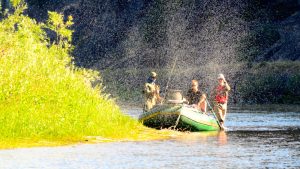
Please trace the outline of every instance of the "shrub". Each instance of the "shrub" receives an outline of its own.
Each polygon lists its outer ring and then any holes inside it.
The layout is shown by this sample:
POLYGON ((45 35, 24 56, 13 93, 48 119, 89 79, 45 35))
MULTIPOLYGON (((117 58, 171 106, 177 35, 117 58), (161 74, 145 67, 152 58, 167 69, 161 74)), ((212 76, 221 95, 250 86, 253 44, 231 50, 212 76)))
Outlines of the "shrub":
POLYGON ((99 72, 81 68, 77 68, 72 61, 72 57, 68 54, 72 48, 70 45, 71 35, 71 31, 66 29, 73 24, 70 16, 67 21, 63 21, 62 15, 55 13, 51 13, 47 25, 39 23, 22 14, 23 9, 27 6, 23 3, 14 4, 15 8, 15 13, 9 16, 0 23, 0 114, 0 128, 1 132, 0 139, 7 139, 24 138, 22 137, 45 139, 45 138, 58 139, 64 138, 75 139, 90 135, 95 135, 112 138, 124 138, 135 137, 138 132, 136 129, 141 127, 139 123, 129 117, 122 114, 117 105, 102 92, 102 88, 101 84, 93 88, 91 86, 91 82, 100 78, 99 72), (50 29, 58 34, 55 42, 51 43, 45 34, 45 29, 50 29))

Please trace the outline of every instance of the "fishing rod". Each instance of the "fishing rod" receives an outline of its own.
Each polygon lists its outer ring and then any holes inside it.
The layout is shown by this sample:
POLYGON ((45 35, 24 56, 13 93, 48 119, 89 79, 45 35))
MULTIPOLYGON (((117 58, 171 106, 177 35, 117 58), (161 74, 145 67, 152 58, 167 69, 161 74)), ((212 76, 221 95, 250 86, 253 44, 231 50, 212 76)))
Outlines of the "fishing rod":
POLYGON ((207 104, 209 107, 214 117, 215 118, 220 129, 222 129, 222 128, 218 119, 213 109, 207 99, 205 99, 207 104))
POLYGON ((163 100, 165 100, 165 99, 167 92, 170 80, 171 80, 171 76, 172 76, 176 63, 178 59, 178 54, 175 59, 174 63, 171 70, 170 75, 167 82, 164 94, 163 100))

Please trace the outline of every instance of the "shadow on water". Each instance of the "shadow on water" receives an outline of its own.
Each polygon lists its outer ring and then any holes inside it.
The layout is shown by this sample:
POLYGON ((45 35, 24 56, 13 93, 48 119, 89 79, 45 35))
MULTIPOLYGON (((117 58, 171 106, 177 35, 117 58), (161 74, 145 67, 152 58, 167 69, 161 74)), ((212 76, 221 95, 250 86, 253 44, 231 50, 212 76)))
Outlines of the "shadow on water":
POLYGON ((298 144, 298 146, 293 148, 297 148, 300 150, 300 127, 294 128, 295 127, 287 129, 279 130, 272 130, 266 131, 268 130, 262 131, 242 131, 244 130, 236 131, 231 131, 227 132, 228 137, 232 139, 240 139, 247 142, 255 142, 263 145, 276 146, 291 146, 290 144, 294 142, 298 144))
POLYGON ((264 130, 260 131, 256 130, 255 131, 247 130, 224 131, 220 131, 198 132, 187 132, 179 136, 174 137, 172 140, 188 144, 204 144, 217 143, 218 145, 222 145, 231 144, 231 141, 239 142, 239 140, 254 142, 260 142, 264 140, 263 144, 276 144, 274 143, 282 144, 286 143, 288 144, 291 142, 299 142, 300 140, 300 127, 296 128, 291 128, 279 130, 264 130))

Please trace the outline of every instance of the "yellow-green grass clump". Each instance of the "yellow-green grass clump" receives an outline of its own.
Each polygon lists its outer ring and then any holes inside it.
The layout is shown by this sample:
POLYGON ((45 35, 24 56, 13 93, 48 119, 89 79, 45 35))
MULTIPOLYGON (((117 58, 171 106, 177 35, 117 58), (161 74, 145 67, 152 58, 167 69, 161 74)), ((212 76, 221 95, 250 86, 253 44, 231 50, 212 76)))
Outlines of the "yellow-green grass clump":
POLYGON ((101 86, 91 87, 91 81, 100 77, 97 72, 77 67, 72 63, 72 59, 69 54, 71 48, 70 43, 71 31, 67 29, 72 23, 72 17, 64 23, 62 15, 55 13, 50 13, 48 24, 39 24, 32 19, 22 14, 24 5, 20 5, 16 9, 15 13, 0 22, 0 132, 0 143, 6 147, 17 147, 18 145, 13 146, 8 142, 17 143, 26 142, 51 141, 72 141, 85 140, 87 136, 99 136, 112 139, 134 139, 138 138, 145 128, 135 120, 122 114, 118 106, 111 100, 106 97, 101 90, 101 86), (54 31, 57 35, 56 41, 50 41, 45 34, 45 29, 54 31))

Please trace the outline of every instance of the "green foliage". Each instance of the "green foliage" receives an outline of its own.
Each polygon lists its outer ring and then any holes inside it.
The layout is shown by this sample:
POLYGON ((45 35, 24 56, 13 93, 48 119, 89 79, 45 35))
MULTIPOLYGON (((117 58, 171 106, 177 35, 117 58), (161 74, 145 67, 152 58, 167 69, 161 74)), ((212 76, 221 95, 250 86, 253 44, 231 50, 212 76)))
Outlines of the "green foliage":
POLYGON ((0 4, 1 8, 0 14, 1 18, 3 18, 10 14, 11 9, 14 8, 14 13, 15 15, 19 15, 23 13, 22 12, 26 9, 27 9, 27 5, 25 4, 24 0, 1 0, 0 4))
POLYGON ((238 91, 241 96, 243 101, 249 103, 260 103, 258 104, 267 103, 271 103, 294 104, 300 104, 300 75, 299 71, 300 67, 300 63, 296 61, 295 62, 289 61, 280 61, 276 62, 264 62, 254 65, 250 72, 247 74, 245 74, 238 87, 238 91))
POLYGON ((49 19, 48 19, 46 28, 48 28, 56 33, 56 44, 61 45, 59 46, 68 47, 68 49, 71 45, 70 43, 72 39, 72 35, 73 31, 69 29, 73 24, 73 18, 72 16, 68 16, 68 18, 66 22, 64 22, 63 17, 63 15, 55 12, 50 12, 49 10, 48 15, 49 13, 49 19))
POLYGON ((13 7, 15 7, 15 8, 24 3, 24 0, 10 0, 13 7))
POLYGON ((0 114, 0 129, 1 131, 0 140, 23 138, 50 139, 58 139, 69 138, 82 139, 84 136, 95 135, 112 138, 132 138, 137 137, 138 131, 141 127, 139 123, 129 117, 122 114, 120 110, 113 101, 107 98, 107 95, 102 92, 102 85, 91 88, 91 82, 100 78, 98 72, 75 67, 69 54, 70 47, 64 44, 70 44, 72 31, 67 29, 73 24, 71 16, 67 22, 63 22, 62 15, 53 12, 49 12, 49 20, 46 26, 56 32, 59 38, 57 43, 49 44, 49 41, 44 30, 45 25, 36 23, 36 21, 19 13, 13 14, 9 16, 0 23, 0 114))
MULTIPOLYGON (((267 62, 255 63, 247 65, 247 63, 241 64, 242 63, 226 64, 222 69, 226 72, 226 68, 232 68, 234 67, 240 71, 233 75, 225 72, 228 81, 232 89, 230 92, 230 103, 234 102, 238 103, 255 104, 296 104, 300 105, 300 61, 278 61, 276 62, 267 62)), ((106 89, 110 93, 120 101, 141 106, 143 103, 143 96, 142 92, 143 86, 146 81, 150 71, 155 71, 159 74, 157 81, 161 88, 161 95, 164 96, 167 82, 171 75, 171 81, 168 85, 168 89, 177 89, 186 92, 190 86, 189 82, 194 78, 200 80, 200 89, 208 95, 216 83, 214 78, 212 79, 213 74, 208 74, 207 71, 211 68, 211 64, 206 66, 196 67, 190 67, 184 70, 182 69, 175 69, 172 75, 170 69, 152 69, 148 68, 142 69, 127 69, 129 68, 108 70, 102 72, 103 81, 107 84, 106 89)))

